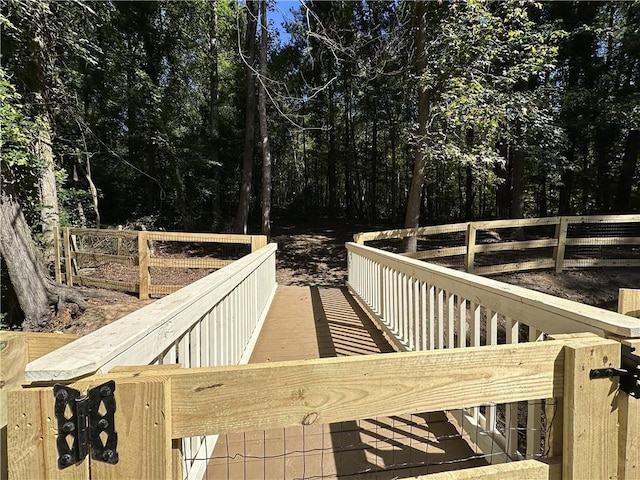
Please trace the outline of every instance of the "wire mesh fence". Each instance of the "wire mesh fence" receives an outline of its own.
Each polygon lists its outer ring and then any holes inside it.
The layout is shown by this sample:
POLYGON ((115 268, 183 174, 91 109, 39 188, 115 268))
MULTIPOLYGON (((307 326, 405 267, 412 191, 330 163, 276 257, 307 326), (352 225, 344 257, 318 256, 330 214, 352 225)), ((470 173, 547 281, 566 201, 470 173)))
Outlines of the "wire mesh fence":
MULTIPOLYGON (((553 423, 554 417, 543 419, 543 430, 528 426, 527 415, 531 412, 545 412, 545 401, 516 405, 517 416, 507 418, 505 405, 489 405, 451 412, 435 412, 357 420, 325 425, 315 425, 224 435, 219 438, 212 456, 197 461, 207 461, 207 478, 246 479, 321 479, 344 478, 395 479, 521 460, 527 458, 544 458, 549 456, 546 439, 553 423), (495 408, 499 414, 495 427, 475 429, 475 435, 468 434, 471 429, 463 423, 475 411, 485 413, 488 408, 495 408), (530 453, 526 454, 528 437, 534 437, 538 447, 530 453), (504 443, 515 439, 517 445, 514 449, 504 443), (486 444, 488 448, 480 449, 479 443, 486 444), (463 418, 460 423, 455 417, 463 418)), ((184 458, 185 465, 194 459, 184 458)))

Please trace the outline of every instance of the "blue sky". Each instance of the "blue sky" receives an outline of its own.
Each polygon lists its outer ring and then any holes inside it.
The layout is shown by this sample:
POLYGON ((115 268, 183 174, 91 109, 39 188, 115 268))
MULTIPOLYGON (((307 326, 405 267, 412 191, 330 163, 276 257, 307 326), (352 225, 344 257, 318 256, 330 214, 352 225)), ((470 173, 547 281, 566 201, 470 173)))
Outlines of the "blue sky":
POLYGON ((272 22, 274 27, 280 34, 280 40, 282 44, 288 44, 289 36, 283 27, 284 21, 291 21, 293 17, 291 10, 297 10, 300 6, 300 0, 277 0, 274 5, 272 5, 268 13, 268 19, 272 22))

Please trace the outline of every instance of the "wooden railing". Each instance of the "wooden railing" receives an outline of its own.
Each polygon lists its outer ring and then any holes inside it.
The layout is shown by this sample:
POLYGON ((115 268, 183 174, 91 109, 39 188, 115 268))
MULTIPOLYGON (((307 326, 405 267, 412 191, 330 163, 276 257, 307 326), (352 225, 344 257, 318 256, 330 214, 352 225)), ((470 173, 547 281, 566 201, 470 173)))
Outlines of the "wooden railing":
MULTIPOLYGON (((269 244, 264 247, 207 276, 112 323, 28 364, 25 371, 25 379, 29 382, 69 382, 88 375, 110 372, 116 367, 131 365, 180 365, 186 368, 243 364, 248 361, 275 293, 275 262, 276 244, 269 244)), ((215 445, 216 437, 193 437, 185 440, 183 447, 185 462, 184 468, 190 478, 201 478, 207 463, 201 460, 208 456, 215 445)))
POLYGON ((182 288, 185 284, 164 284, 152 283, 151 268, 218 269, 233 263, 234 259, 224 259, 204 257, 166 257, 155 255, 153 245, 162 242, 249 245, 251 253, 266 245, 267 241, 266 236, 255 235, 213 234, 175 232, 72 228, 56 228, 55 243, 56 256, 54 265, 56 282, 60 284, 64 281, 68 285, 85 285, 136 293, 144 300, 151 295, 166 295, 182 288), (136 269, 132 278, 125 280, 119 280, 93 276, 82 272, 78 265, 87 260, 96 264, 115 264, 136 269), (89 248, 83 240, 89 238, 105 241, 97 248, 89 248))
MULTIPOLYGON (((451 269, 362 245, 348 243, 348 288, 376 321, 399 351, 435 350, 538 341, 548 334, 569 334, 586 332, 628 340, 640 338, 640 320, 623 315, 451 269)), ((496 431, 496 407, 488 407, 483 416, 476 408, 466 412, 464 422, 473 438, 478 437, 480 449, 495 448, 496 443, 501 446, 507 458, 528 457, 539 447, 542 415, 540 404, 530 404, 527 413, 527 434, 526 447, 522 453, 519 449, 516 430, 507 431, 505 438, 496 431), (477 430, 496 433, 477 437, 477 430)), ((505 414, 508 423, 518 416, 518 406, 507 405, 505 414)), ((494 456, 494 461, 499 461, 500 456, 494 456)))
POLYGON ((447 257, 456 257, 463 259, 460 268, 468 272, 483 275, 516 271, 549 268, 558 271, 568 267, 617 266, 623 267, 640 266, 640 255, 628 256, 632 247, 640 247, 640 214, 624 215, 558 217, 469 222, 455 224, 361 233, 354 235, 354 241, 359 244, 367 242, 396 240, 416 236, 424 239, 427 244, 420 252, 403 254, 411 258, 422 259, 441 259, 447 257), (523 257, 504 264, 504 256, 514 251, 523 257), (503 238, 511 237, 506 242, 503 238), (608 250, 605 255, 602 249, 608 250))
POLYGON ((55 434, 49 423, 55 416, 50 386, 29 386, 9 393, 9 478, 67 478, 100 480, 110 478, 184 478, 182 453, 173 442, 184 437, 202 436, 304 425, 319 425, 350 420, 535 400, 553 397, 562 399, 562 413, 552 419, 548 441, 554 445, 545 457, 475 468, 458 473, 435 474, 433 478, 565 479, 615 478, 618 473, 618 444, 607 440, 617 435, 618 411, 611 408, 618 393, 618 379, 589 380, 589 370, 606 366, 616 367, 621 345, 615 341, 584 335, 531 344, 494 346, 490 348, 386 354, 229 367, 176 369, 163 366, 129 368, 120 372, 94 376, 72 383, 71 387, 83 392, 108 380, 115 380, 119 461, 115 465, 83 460, 68 470, 58 470, 55 434))

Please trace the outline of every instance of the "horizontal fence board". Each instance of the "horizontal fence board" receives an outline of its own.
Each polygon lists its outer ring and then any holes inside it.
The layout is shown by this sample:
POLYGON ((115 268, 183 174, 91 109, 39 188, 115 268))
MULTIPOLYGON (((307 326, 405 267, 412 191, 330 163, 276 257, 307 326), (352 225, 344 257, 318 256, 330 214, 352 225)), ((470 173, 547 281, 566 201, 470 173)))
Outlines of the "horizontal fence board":
POLYGON ((129 230, 99 229, 74 228, 69 228, 69 234, 72 235, 83 236, 115 238, 136 239, 138 235, 139 231, 129 230))
POLYGON ((567 267, 640 267, 640 259, 570 259, 564 261, 564 266, 567 267))
POLYGON ((544 259, 540 260, 526 261, 513 263, 488 266, 475 266, 475 274, 480 275, 493 274, 519 271, 552 268, 555 264, 554 259, 544 259))
POLYGON ((133 293, 138 292, 139 288, 139 284, 132 282, 100 279, 92 277, 73 275, 73 283, 78 285, 89 286, 133 293))
POLYGON ((179 290, 186 285, 167 285, 159 284, 157 285, 151 284, 148 289, 150 295, 167 295, 175 292, 179 290))
POLYGON ((404 480, 546 480, 560 480, 562 477, 562 468, 561 459, 554 459, 549 463, 536 460, 525 460, 493 465, 430 474, 422 476, 408 478, 404 480))
POLYGON ((565 242, 566 246, 596 246, 601 245, 605 246, 626 245, 640 245, 640 237, 591 237, 587 238, 567 238, 565 242))
POLYGON ((541 218, 510 219, 500 220, 471 222, 477 230, 490 230, 504 228, 515 228, 535 226, 554 225, 559 223, 561 217, 545 217, 541 218))
POLYGON ((389 239, 398 239, 413 236, 434 235, 446 233, 461 232, 465 232, 468 226, 468 222, 465 223, 420 227, 409 229, 398 229, 375 232, 369 232, 359 233, 354 236, 355 241, 360 243, 366 241, 389 239))
POLYGON ((576 216, 562 217, 567 219, 567 222, 571 224, 578 223, 583 223, 587 224, 594 223, 633 223, 640 222, 640 214, 626 214, 624 215, 604 215, 582 216, 576 216))
POLYGON ((179 438, 188 436, 260 430, 298 425, 323 424, 366 418, 453 409, 491 403, 504 403, 562 396, 564 364, 563 341, 552 341, 515 345, 502 345, 491 348, 479 347, 363 356, 214 368, 174 370, 171 376, 172 420, 172 438, 179 438), (247 399, 260 399, 258 404, 247 399))
POLYGON ((473 247, 476 253, 480 253, 496 251, 533 249, 536 248, 553 247, 557 246, 558 242, 557 239, 538 239, 540 240, 520 241, 507 242, 484 244, 477 244, 473 247))
POLYGON ((228 243, 251 244, 252 236, 248 235, 218 234, 193 233, 189 232, 170 232, 144 231, 145 234, 148 240, 163 241, 197 242, 212 243, 228 243))
POLYGON ((224 260, 209 258, 173 258, 151 257, 148 262, 149 267, 189 268, 208 268, 206 269, 221 268, 231 264, 234 260, 224 260))
POLYGON ((465 255, 467 250, 465 246, 461 246, 455 247, 440 248, 432 250, 427 250, 416 252, 401 253, 400 255, 410 258, 420 259, 437 258, 444 257, 461 255, 465 255))
POLYGON ((86 260, 90 260, 98 262, 115 263, 125 265, 131 265, 135 266, 138 265, 138 260, 137 256, 131 255, 119 255, 78 251, 72 252, 71 253, 71 258, 74 258, 80 261, 86 260))

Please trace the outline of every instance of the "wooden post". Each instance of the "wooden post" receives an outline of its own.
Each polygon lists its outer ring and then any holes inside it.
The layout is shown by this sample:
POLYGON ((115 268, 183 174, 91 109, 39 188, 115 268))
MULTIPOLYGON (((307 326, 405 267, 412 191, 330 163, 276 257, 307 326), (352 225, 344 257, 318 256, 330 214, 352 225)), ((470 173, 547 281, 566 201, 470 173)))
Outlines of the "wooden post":
POLYGON ((73 271, 71 257, 71 252, 70 237, 69 228, 65 227, 63 230, 63 243, 64 247, 65 267, 66 282, 68 286, 73 286, 73 271))
MULTIPOLYGON (((117 236, 116 247, 116 253, 119 257, 120 256, 122 255, 123 247, 123 238, 119 236, 118 238, 117 236)), ((117 229, 118 231, 122 231, 123 230, 123 226, 122 225, 118 225, 117 229)))
POLYGON ((263 235, 252 235, 251 238, 251 251, 254 252, 263 247, 267 245, 267 237, 263 235))
POLYGON ((147 234, 145 231, 138 232, 138 250, 139 272, 139 299, 149 299, 149 289, 151 281, 150 276, 150 269, 149 265, 150 255, 147 234))
POLYGON ((564 349, 565 357, 563 412, 563 465, 562 478, 566 480, 599 479, 617 479, 618 469, 618 409, 616 408, 619 382, 617 378, 590 379, 589 374, 591 369, 619 366, 621 351, 619 342, 596 337, 586 337, 569 341, 564 349))
POLYGON ((636 318, 640 318, 640 289, 635 289, 619 288, 618 309, 618 313, 636 318))
MULTIPOLYGON (((618 398, 620 435, 618 441, 619 450, 618 461, 618 478, 621 480, 637 480, 640 476, 640 399, 632 397, 621 391, 618 398)), ((640 339, 622 341, 632 347, 632 352, 636 355, 640 355, 640 339)))
POLYGON ((476 232, 476 228, 474 223, 469 223, 467 228, 465 241, 466 245, 466 249, 465 270, 468 273, 474 273, 475 269, 474 263, 475 261, 475 254, 476 232))
POLYGON ((58 285, 62 284, 61 260, 60 247, 61 249, 60 240, 60 228, 56 226, 53 230, 54 236, 54 256, 55 254, 54 263, 55 281, 58 285))
POLYGON ((559 222, 556 226, 555 237, 558 243, 553 252, 556 272, 561 273, 563 268, 567 234, 568 226, 568 217, 560 217, 559 222))
MULTIPOLYGON (((619 480, 630 480, 640 478, 640 399, 632 397, 621 391, 618 399, 619 405, 619 423, 620 427, 618 476, 619 480)), ((640 318, 640 290, 634 289, 619 289, 618 313, 640 318)), ((630 339, 621 341, 630 347, 634 355, 640 356, 640 339, 630 339)))

